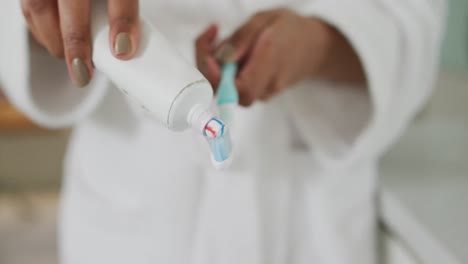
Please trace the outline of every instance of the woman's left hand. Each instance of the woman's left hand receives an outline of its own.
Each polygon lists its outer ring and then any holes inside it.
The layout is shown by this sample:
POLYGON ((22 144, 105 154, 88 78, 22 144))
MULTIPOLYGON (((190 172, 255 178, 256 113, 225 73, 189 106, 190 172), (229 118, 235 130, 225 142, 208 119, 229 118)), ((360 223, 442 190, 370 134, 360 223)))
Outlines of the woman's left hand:
POLYGON ((215 88, 219 81, 220 70, 215 58, 216 52, 226 50, 226 45, 232 45, 234 52, 231 59, 239 62, 240 67, 236 82, 241 105, 248 106, 257 100, 266 100, 279 93, 292 84, 303 79, 318 73, 329 53, 329 47, 336 33, 334 29, 317 19, 301 16, 287 9, 277 9, 258 13, 226 40, 222 42, 221 47, 215 47, 216 27, 212 26, 197 39, 197 61, 199 69, 215 88))

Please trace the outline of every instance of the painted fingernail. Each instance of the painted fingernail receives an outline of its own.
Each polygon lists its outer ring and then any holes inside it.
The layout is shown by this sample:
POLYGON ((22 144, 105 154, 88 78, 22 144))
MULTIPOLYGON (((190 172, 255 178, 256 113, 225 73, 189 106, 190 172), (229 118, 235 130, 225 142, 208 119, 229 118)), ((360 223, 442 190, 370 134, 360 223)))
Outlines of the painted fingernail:
POLYGON ((83 87, 90 83, 90 75, 86 65, 83 60, 79 58, 75 58, 72 62, 72 69, 73 71, 75 84, 79 87, 83 87))
POLYGON ((227 43, 220 48, 216 54, 216 57, 218 61, 224 63, 229 62, 233 62, 235 59, 235 49, 233 45, 229 43, 227 43))
POLYGON ((130 37, 128 33, 119 33, 116 37, 114 50, 116 55, 121 55, 128 54, 131 50, 131 46, 130 37))

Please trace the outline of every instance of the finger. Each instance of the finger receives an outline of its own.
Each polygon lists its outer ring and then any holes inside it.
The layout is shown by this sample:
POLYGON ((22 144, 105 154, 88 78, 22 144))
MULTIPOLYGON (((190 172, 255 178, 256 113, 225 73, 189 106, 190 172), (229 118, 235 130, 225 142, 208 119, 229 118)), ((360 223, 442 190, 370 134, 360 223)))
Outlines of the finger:
POLYGON ((34 33, 40 41, 43 46, 49 51, 49 53, 56 57, 63 57, 63 44, 60 30, 58 12, 57 2, 54 0, 29 0, 29 12, 28 16, 34 26, 34 33))
POLYGON ((262 101, 268 101, 277 94, 279 93, 280 89, 279 83, 277 79, 279 79, 276 77, 270 81, 265 92, 259 96, 259 100, 262 101))
POLYGON ((265 90, 262 94, 259 95, 258 99, 261 101, 266 101, 270 99, 273 95, 273 89, 271 89, 271 86, 273 86, 275 82, 274 80, 270 80, 270 81, 267 85, 266 89, 265 90))
POLYGON ((221 76, 221 70, 219 65, 216 60, 213 56, 207 56, 205 59, 205 70, 203 73, 205 77, 210 83, 214 91, 216 92, 218 88, 221 76))
POLYGON ((269 93, 266 93, 260 97, 259 98, 260 101, 265 102, 269 101, 272 97, 274 97, 275 94, 273 93, 267 92, 269 93))
POLYGON ((78 1, 70 0, 59 0, 58 5, 60 17, 60 26, 62 33, 64 49, 65 55, 70 76, 77 86, 80 87, 86 86, 90 82, 93 73, 92 69, 91 54, 90 17, 90 0, 82 0, 78 1))
POLYGON ((38 33, 35 27, 28 9, 25 3, 28 0, 22 0, 22 11, 29 28, 29 30, 32 35, 37 42, 41 45, 43 45, 38 33))
POLYGON ((246 107, 252 105, 255 100, 255 97, 253 93, 249 93, 249 91, 250 87, 242 80, 236 80, 235 83, 235 85, 238 91, 239 97, 239 105, 246 107))
POLYGON ((217 26, 213 24, 208 27, 196 40, 195 44, 196 56, 197 65, 200 70, 204 67, 203 62, 204 58, 209 55, 213 54, 213 44, 216 38, 218 30, 217 26))
POLYGON ((239 92, 240 104, 244 106, 248 106, 251 104, 257 99, 266 98, 269 88, 269 86, 273 81, 277 72, 277 63, 275 63, 275 56, 273 32, 272 28, 266 28, 260 35, 246 63, 239 73, 238 78, 239 87, 238 88, 239 92))
POLYGON ((53 55, 59 57, 63 52, 63 48, 60 35, 60 29, 58 24, 57 3, 55 0, 46 0, 42 1, 36 0, 21 0, 21 7, 30 31, 39 44, 43 46, 53 55))
POLYGON ((235 50, 235 60, 241 60, 247 53, 247 52, 255 42, 258 36, 262 30, 270 24, 272 20, 276 17, 277 13, 273 11, 269 12, 262 12, 258 13, 252 17, 249 21, 242 26, 229 37, 229 43, 234 46, 235 50))
POLYGON ((134 56, 139 46, 140 36, 139 4, 139 0, 108 0, 108 12, 110 27, 109 37, 112 51, 115 57, 120 59, 127 60, 134 56))
POLYGON ((214 89, 216 90, 219 82, 220 76, 220 67, 214 57, 214 43, 216 39, 217 33, 217 25, 211 25, 196 39, 196 55, 197 67, 208 80, 214 89))
POLYGON ((41 43, 43 42, 41 41, 39 36, 35 30, 33 25, 32 25, 30 26, 29 27, 29 31, 33 38, 33 42, 34 41, 42 47, 45 47, 45 45, 41 43))

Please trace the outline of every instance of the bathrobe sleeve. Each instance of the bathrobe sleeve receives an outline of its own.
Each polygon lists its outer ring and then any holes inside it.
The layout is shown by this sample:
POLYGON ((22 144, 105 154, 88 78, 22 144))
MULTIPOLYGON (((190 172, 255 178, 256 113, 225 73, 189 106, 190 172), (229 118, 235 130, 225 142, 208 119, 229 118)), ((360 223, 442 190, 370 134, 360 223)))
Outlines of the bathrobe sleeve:
POLYGON ((430 95, 438 72, 438 61, 446 10, 446 2, 442 0, 358 0, 351 1, 332 0, 316 0, 301 6, 297 11, 305 15, 319 18, 338 29, 348 40, 358 54, 364 68, 367 79, 367 88, 352 87, 330 83, 306 81, 290 91, 288 100, 292 115, 302 137, 321 159, 329 162, 334 165, 362 160, 376 159, 398 138, 430 95))
POLYGON ((96 74, 94 79, 87 88, 76 88, 69 80, 66 68, 65 62, 52 57, 29 36, 28 29, 21 12, 20 1, 4 1, 0 10, 0 86, 3 92, 14 106, 28 116, 32 120, 43 127, 56 128, 69 126, 82 119, 95 109, 105 92, 109 83, 102 75, 96 74))

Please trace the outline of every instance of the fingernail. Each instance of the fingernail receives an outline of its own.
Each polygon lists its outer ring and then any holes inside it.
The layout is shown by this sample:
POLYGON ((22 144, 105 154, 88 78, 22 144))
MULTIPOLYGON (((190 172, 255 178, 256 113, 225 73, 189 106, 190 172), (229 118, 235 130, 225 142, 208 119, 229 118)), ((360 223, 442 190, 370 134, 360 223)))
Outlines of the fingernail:
POLYGON ((128 33, 119 33, 116 37, 115 43, 115 47, 114 47, 116 55, 121 55, 129 53, 131 50, 131 46, 130 37, 128 33))
POLYGON ((74 76, 75 84, 79 87, 83 87, 90 83, 90 75, 86 65, 83 60, 79 58, 75 58, 72 62, 72 68, 74 76))
POLYGON ((223 63, 229 62, 233 62, 235 59, 235 49, 233 45, 229 43, 227 43, 220 48, 216 54, 216 56, 217 60, 223 63))

